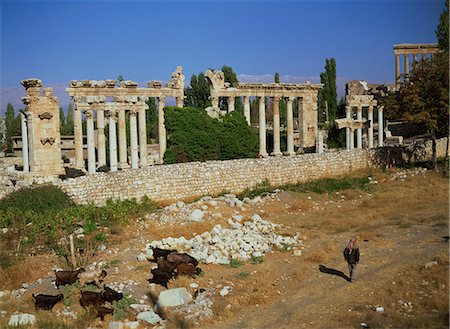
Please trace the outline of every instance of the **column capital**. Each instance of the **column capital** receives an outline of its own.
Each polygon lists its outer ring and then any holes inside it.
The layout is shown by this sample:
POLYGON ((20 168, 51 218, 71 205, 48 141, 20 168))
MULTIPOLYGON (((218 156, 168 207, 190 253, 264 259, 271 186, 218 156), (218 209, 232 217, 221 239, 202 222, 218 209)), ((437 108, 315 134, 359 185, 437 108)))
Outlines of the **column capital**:
POLYGON ((134 107, 132 107, 129 111, 130 116, 136 116, 136 115, 138 111, 139 110, 134 107))
POLYGON ((93 110, 86 110, 85 113, 86 118, 88 119, 92 119, 93 117, 93 110))
POLYGON ((280 96, 273 96, 272 98, 274 102, 278 102, 281 98, 280 96))
POLYGON ((159 96, 157 97, 159 102, 165 102, 166 98, 166 96, 164 95, 159 96))

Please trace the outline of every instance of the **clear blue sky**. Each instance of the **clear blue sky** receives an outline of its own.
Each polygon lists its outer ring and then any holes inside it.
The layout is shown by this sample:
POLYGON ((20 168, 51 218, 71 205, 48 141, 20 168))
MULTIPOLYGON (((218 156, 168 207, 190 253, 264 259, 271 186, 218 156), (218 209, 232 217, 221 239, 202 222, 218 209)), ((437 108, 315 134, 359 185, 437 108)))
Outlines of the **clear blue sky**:
POLYGON ((318 76, 324 69, 325 58, 335 57, 338 76, 375 82, 393 81, 394 65, 393 44, 436 42, 435 31, 440 14, 444 7, 444 0, 400 1, 246 1, 95 1, 15 1, 1 0, 1 87, 20 87, 20 79, 37 76, 46 84, 68 82, 73 79, 97 79, 116 78, 119 74, 134 81, 167 80, 177 65, 183 65, 188 84, 190 76, 211 67, 218 68, 225 64, 231 66, 235 72, 255 75, 278 72, 282 75, 305 76, 318 76))

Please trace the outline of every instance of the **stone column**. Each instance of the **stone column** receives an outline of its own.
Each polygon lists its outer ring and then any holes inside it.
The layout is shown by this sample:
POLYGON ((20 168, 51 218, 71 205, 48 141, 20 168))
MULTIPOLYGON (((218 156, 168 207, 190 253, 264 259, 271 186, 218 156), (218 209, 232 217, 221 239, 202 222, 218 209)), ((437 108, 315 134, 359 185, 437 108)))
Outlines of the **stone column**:
POLYGON ((418 54, 416 53, 414 54, 413 55, 413 59, 414 57, 413 64, 413 68, 415 68, 418 61, 418 54))
POLYGON ((427 54, 426 53, 422 53, 422 59, 421 57, 422 61, 426 61, 427 57, 426 58, 427 54))
POLYGON ((176 97, 176 106, 179 108, 183 108, 184 101, 183 97, 179 96, 181 97, 176 97))
POLYGON ((352 128, 350 128, 350 136, 349 143, 350 141, 349 149, 352 150, 354 149, 354 129, 352 128))
MULTIPOLYGON (((350 148, 350 140, 352 136, 351 135, 352 130, 351 129, 347 127, 346 130, 346 149, 349 150, 350 148)), ((351 108, 350 106, 346 106, 346 118, 349 122, 351 119, 351 108)))
POLYGON ((409 72, 409 54, 404 54, 404 68, 405 82, 408 78, 409 72))
POLYGON ((395 71, 396 69, 395 77, 396 85, 399 86, 401 77, 400 68, 400 54, 395 54, 395 71))
POLYGON ((252 124, 250 122, 250 97, 248 96, 244 96, 244 117, 245 117, 248 124, 248 125, 252 124))
POLYGON ((368 135, 368 146, 369 148, 373 148, 373 106, 369 106, 368 109, 368 118, 369 122, 368 135))
POLYGON ((130 116, 130 137, 131 159, 131 168, 133 169, 137 169, 138 167, 138 144, 137 127, 136 110, 132 108, 129 112, 130 116))
POLYGON ((217 110, 219 110, 219 97, 217 96, 211 96, 210 100, 211 98, 212 107, 217 110))
POLYGON ((118 169, 117 160, 117 146, 116 125, 117 115, 116 111, 109 110, 109 144, 110 166, 110 171, 115 173, 118 169))
POLYGON ((91 174, 95 173, 96 169, 95 164, 95 149, 94 130, 93 111, 91 110, 87 110, 85 114, 86 115, 87 137, 88 159, 88 172, 91 174))
POLYGON ((23 172, 28 173, 29 171, 29 162, 28 141, 28 135, 26 119, 26 115, 22 113, 20 113, 21 121, 21 127, 22 143, 22 147, 23 167, 23 172))
POLYGON ((97 110, 97 133, 98 131, 97 140, 98 164, 98 167, 106 165, 106 154, 105 139, 104 128, 105 124, 104 119, 104 110, 97 110))
POLYGON ((287 150, 286 154, 292 156, 290 155, 295 155, 294 148, 294 137, 293 133, 294 129, 293 114, 293 110, 292 105, 295 98, 293 97, 288 97, 287 100, 287 150))
POLYGON ((160 164, 164 163, 163 162, 164 154, 166 150, 166 133, 164 121, 164 113, 165 101, 166 97, 165 96, 162 96, 158 97, 158 124, 159 142, 159 146, 160 164))
POLYGON ((259 102, 259 136, 260 142, 259 155, 263 157, 267 157, 268 156, 266 148, 266 128, 265 107, 265 97, 261 95, 259 102))
POLYGON ((380 147, 384 146, 383 137, 384 132, 383 121, 383 106, 382 106, 378 108, 378 146, 380 147))
POLYGON ((83 134, 82 129, 81 110, 77 109, 76 105, 75 103, 74 114, 74 135, 75 157, 75 168, 80 169, 84 168, 83 149, 83 134))
POLYGON ((298 99, 298 121, 299 141, 299 147, 297 151, 297 153, 301 153, 303 152, 304 138, 304 123, 303 116, 304 118, 303 109, 303 99, 304 98, 300 97, 298 99))
MULTIPOLYGON (((360 149, 362 148, 362 128, 357 128, 357 148, 360 149)), ((362 120, 362 106, 358 106, 357 109, 357 120, 362 120)))
POLYGON ((273 102, 273 151, 272 155, 274 156, 278 156, 282 155, 280 148, 280 121, 279 106, 279 102, 280 98, 277 96, 272 98, 273 102))
POLYGON ((143 167, 147 166, 147 144, 146 123, 146 104, 144 103, 139 105, 141 106, 140 107, 138 112, 139 124, 139 150, 140 162, 140 166, 143 167))
POLYGON ((233 95, 232 97, 228 97, 228 113, 230 113, 235 110, 235 98, 233 95))
POLYGON ((119 163, 118 165, 121 169, 129 167, 128 162, 127 155, 127 145, 126 126, 125 109, 121 108, 118 111, 118 124, 119 152, 119 163))

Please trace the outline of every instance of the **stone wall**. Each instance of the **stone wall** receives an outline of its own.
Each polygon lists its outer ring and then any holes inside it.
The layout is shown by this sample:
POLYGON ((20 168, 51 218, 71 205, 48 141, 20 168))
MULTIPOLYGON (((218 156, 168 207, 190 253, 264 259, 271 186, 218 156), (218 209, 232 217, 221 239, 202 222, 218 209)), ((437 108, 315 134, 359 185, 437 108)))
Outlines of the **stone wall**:
MULTIPOLYGON (((140 199, 145 195, 156 201, 163 201, 195 198, 205 195, 214 195, 224 192, 239 193, 245 189, 267 180, 273 185, 280 185, 289 183, 304 182, 320 178, 335 177, 349 173, 353 171, 370 167, 387 166, 399 163, 398 154, 405 155, 405 148, 401 147, 382 147, 384 148, 344 150, 320 154, 313 153, 288 157, 271 157, 260 159, 245 159, 222 161, 199 162, 148 167, 134 170, 130 169, 112 173, 97 173, 90 175, 71 179, 54 181, 53 184, 59 186, 76 202, 80 204, 93 203, 97 205, 104 205, 108 199, 121 200, 133 198, 140 199)), ((431 141, 427 141, 424 148, 417 148, 419 157, 414 156, 412 160, 417 161, 431 160, 431 141)), ((437 155, 439 159, 445 157, 447 138, 437 140, 437 155)), ((0 199, 8 193, 5 189, 4 195, 0 195, 0 199)))

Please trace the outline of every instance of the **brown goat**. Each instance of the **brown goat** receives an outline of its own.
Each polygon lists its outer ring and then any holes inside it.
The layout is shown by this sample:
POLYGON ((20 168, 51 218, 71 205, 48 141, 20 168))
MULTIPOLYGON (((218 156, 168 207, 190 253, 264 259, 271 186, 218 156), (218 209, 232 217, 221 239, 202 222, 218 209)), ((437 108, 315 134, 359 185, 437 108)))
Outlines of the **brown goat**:
POLYGON ((96 311, 97 317, 98 317, 102 320, 100 321, 104 321, 104 319, 105 315, 109 314, 113 314, 113 309, 96 304, 95 306, 94 304, 94 308, 96 311))
POLYGON ((85 308, 86 307, 90 305, 92 305, 96 306, 96 305, 100 306, 104 301, 102 294, 102 293, 87 291, 82 291, 81 293, 81 297, 79 301, 80 305, 85 308))
POLYGON ((177 276, 181 275, 185 275, 190 276, 192 277, 201 273, 201 269, 197 267, 190 263, 181 263, 177 265, 176 270, 176 274, 177 276))
POLYGON ((62 286, 60 285, 72 284, 77 281, 78 277, 79 274, 85 271, 84 268, 79 268, 78 270, 74 271, 55 271, 55 276, 56 278, 55 283, 57 287, 62 286))
POLYGON ((188 253, 183 253, 173 252, 166 256, 167 261, 168 261, 175 264, 177 266, 182 263, 188 263, 192 264, 196 267, 198 265, 198 261, 193 257, 187 254, 188 253))
POLYGON ((176 267, 176 265, 175 264, 164 259, 159 259, 157 262, 158 268, 169 273, 173 273, 175 271, 176 267))

